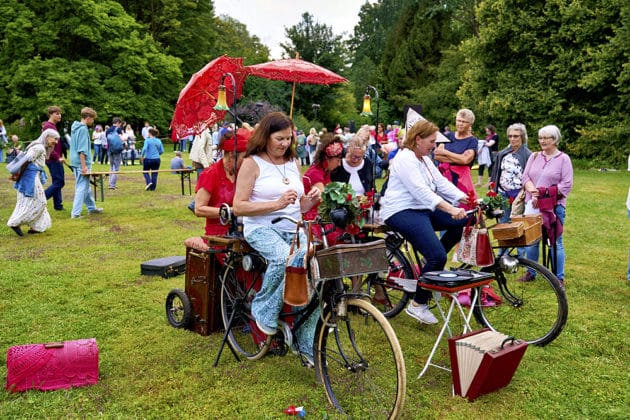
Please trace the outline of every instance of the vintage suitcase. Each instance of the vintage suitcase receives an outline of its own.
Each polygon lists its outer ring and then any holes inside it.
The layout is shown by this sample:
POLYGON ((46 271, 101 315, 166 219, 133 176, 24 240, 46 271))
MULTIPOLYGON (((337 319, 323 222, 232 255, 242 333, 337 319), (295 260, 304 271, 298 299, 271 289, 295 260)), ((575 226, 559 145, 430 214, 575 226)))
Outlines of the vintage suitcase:
POLYGON ((187 328, 204 336, 208 335, 223 328, 220 306, 220 283, 218 278, 219 268, 219 263, 215 254, 195 250, 191 248, 187 248, 186 259, 186 269, 185 292, 191 301, 192 311, 192 318, 190 324, 187 328))
POLYGON ((185 272, 186 261, 186 257, 182 256, 171 256, 147 261, 141 264, 141 275, 159 275, 165 278, 176 276, 185 272))
POLYGON ((95 338, 70 341, 15 346, 8 349, 6 361, 7 365, 7 382, 5 388, 12 392, 23 391, 31 389, 48 390, 84 386, 94 384, 98 381, 98 348, 95 338))

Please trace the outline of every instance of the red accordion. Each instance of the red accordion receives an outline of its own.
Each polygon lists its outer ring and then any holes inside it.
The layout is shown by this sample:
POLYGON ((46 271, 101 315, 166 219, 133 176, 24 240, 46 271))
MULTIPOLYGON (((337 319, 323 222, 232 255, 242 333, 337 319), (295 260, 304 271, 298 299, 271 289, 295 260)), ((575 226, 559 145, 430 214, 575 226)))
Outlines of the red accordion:
POLYGON ((527 348, 527 343, 513 338, 498 332, 492 331, 488 328, 449 339, 449 345, 453 383, 455 394, 465 397, 472 401, 480 395, 492 392, 509 384, 527 348))

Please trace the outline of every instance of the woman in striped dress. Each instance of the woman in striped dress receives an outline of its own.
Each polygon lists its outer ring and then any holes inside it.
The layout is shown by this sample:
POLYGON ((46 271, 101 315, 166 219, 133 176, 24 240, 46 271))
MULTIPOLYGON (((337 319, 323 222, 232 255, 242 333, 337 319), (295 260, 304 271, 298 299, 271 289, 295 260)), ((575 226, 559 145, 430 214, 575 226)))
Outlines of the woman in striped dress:
POLYGON ((24 236, 20 226, 26 223, 29 227, 28 233, 40 233, 51 227, 51 218, 47 210, 46 199, 43 186, 46 180, 46 175, 44 169, 46 159, 50 154, 54 146, 59 140, 59 133, 52 129, 46 129, 40 136, 27 147, 25 152, 29 162, 18 181, 15 182, 14 187, 17 191, 17 204, 7 223, 19 236, 24 236))

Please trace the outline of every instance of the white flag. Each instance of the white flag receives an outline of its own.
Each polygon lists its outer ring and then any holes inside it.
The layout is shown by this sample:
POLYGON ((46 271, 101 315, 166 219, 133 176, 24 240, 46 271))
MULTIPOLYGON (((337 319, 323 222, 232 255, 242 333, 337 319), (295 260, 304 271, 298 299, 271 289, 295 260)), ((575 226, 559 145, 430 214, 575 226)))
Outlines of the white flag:
MULTIPOLYGON (((425 120, 425 118, 419 113, 410 107, 409 107, 407 111, 405 126, 405 135, 413 125, 415 125, 419 121, 425 120)), ((439 143, 448 143, 451 141, 438 130, 436 142, 439 143)))

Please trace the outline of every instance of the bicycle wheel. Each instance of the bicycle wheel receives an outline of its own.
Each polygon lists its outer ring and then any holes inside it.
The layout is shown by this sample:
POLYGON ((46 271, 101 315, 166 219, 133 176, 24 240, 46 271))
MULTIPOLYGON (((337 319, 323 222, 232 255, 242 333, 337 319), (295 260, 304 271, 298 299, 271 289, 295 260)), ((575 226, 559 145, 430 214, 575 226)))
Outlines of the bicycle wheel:
POLYGON ((347 312, 345 316, 338 316, 335 311, 326 310, 318 323, 315 338, 315 368, 324 385, 329 402, 340 412, 352 418, 396 418, 400 413, 404 404, 406 388, 406 374, 404 360, 398 340, 393 329, 382 313, 367 301, 359 299, 348 299, 347 304, 347 312))
POLYGON ((229 326, 228 343, 232 349, 246 358, 252 360, 256 360, 264 356, 268 349, 271 337, 268 337, 257 328, 251 312, 251 303, 262 282, 262 275, 257 272, 247 272, 241 269, 226 266, 221 280, 221 308, 223 321, 226 331, 229 326))
POLYGON ((365 289, 372 299, 372 303, 377 309, 381 310, 386 317, 392 318, 399 314, 406 306, 410 298, 414 294, 417 281, 410 263, 402 251, 398 248, 391 248, 387 247, 388 268, 387 272, 376 273, 366 276, 363 282, 366 286, 365 289), (383 295, 384 299, 379 298, 383 295))
POLYGON ((503 271, 498 263, 488 269, 494 272, 495 280, 492 284, 496 293, 500 295, 502 302, 499 306, 483 307, 479 302, 474 309, 475 318, 483 325, 495 330, 526 341, 530 344, 543 346, 554 340, 561 332, 566 324, 568 313, 568 304, 565 293, 556 277, 548 269, 533 261, 518 257, 518 264, 511 270, 503 271), (516 281, 525 275, 528 271, 535 275, 534 281, 526 282, 516 281))

